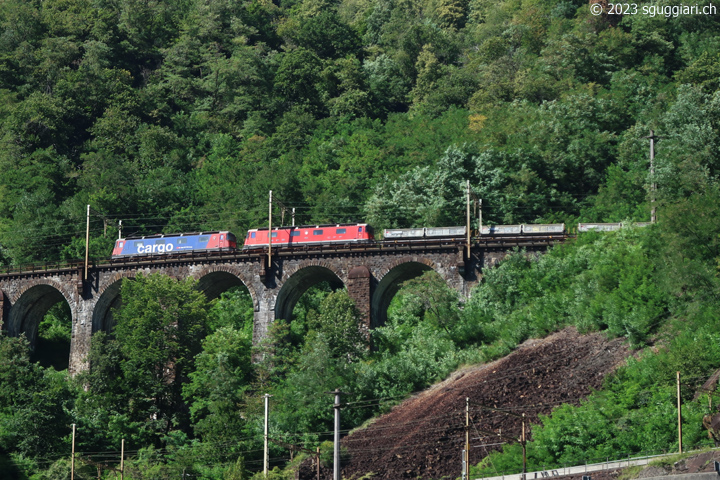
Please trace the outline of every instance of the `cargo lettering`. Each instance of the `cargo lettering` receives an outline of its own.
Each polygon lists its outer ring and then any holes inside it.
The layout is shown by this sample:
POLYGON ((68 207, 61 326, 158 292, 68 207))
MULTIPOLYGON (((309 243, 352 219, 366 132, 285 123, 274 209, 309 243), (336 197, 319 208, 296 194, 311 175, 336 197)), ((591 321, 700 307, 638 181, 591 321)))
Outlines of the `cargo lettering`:
POLYGON ((169 252, 173 250, 174 246, 173 244, 154 244, 145 246, 139 244, 137 248, 137 253, 141 254, 146 253, 144 254, 151 253, 164 253, 169 252))

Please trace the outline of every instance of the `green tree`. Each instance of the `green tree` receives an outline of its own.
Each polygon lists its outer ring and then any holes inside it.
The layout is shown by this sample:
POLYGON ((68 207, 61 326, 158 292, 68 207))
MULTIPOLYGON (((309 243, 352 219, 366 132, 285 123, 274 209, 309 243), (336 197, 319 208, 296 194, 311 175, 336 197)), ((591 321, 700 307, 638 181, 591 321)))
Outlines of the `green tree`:
POLYGON ((155 274, 148 276, 139 275, 133 280, 124 280, 121 288, 122 306, 115 313, 117 323, 112 338, 100 332, 94 336, 91 351, 88 357, 89 371, 77 376, 79 384, 89 386, 80 395, 77 415, 95 437, 89 444, 106 446, 117 444, 121 438, 127 438, 137 446, 150 444, 161 445, 164 437, 174 430, 189 430, 187 409, 182 398, 182 388, 193 369, 193 359, 201 350, 201 342, 206 330, 206 298, 195 287, 194 280, 178 281, 166 276, 155 274))
POLYGON ((363 333, 363 326, 360 321, 360 314, 354 303, 345 290, 338 290, 325 297, 321 304, 317 315, 308 315, 308 327, 322 336, 322 339, 327 345, 332 357, 350 362, 362 358, 367 348, 367 340, 363 333))
POLYGON ((39 364, 31 362, 29 343, 24 337, 13 338, 2 335, 0 339, 0 451, 17 453, 30 457, 47 456, 66 451, 69 446, 69 433, 73 422, 68 412, 72 407, 72 395, 67 378, 67 373, 57 372, 53 369, 44 369, 39 364))
POLYGON ((322 84, 320 74, 323 65, 322 61, 316 53, 304 47, 299 47, 283 54, 275 77, 274 86, 277 92, 288 106, 308 106, 314 111, 318 111, 322 106, 320 88, 322 84))
POLYGON ((195 369, 189 375, 190 380, 183 388, 183 397, 188 401, 195 433, 209 443, 218 445, 218 450, 223 450, 239 448, 245 432, 245 422, 243 413, 246 402, 245 396, 252 383, 252 336, 228 326, 220 328, 203 340, 203 351, 195 357, 195 369))
POLYGON ((300 46, 312 50, 321 58, 340 58, 358 51, 360 46, 360 41, 355 31, 340 20, 335 10, 331 8, 326 8, 317 14, 306 18, 302 20, 297 31, 297 41, 300 46))
POLYGON ((435 323, 452 337, 451 331, 455 328, 460 320, 459 297, 457 292, 449 287, 444 279, 434 271, 430 270, 415 278, 404 282, 400 288, 405 299, 418 304, 422 313, 423 318, 435 323))

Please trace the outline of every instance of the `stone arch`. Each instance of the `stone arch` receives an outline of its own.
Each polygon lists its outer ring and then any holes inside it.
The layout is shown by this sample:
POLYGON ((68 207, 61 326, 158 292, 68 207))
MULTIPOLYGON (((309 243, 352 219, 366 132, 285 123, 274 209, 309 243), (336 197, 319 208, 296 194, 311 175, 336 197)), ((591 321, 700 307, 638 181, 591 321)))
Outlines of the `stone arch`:
POLYGON ((60 302, 64 301, 69 305, 73 321, 76 316, 73 300, 73 295, 67 290, 65 285, 52 279, 44 279, 31 282, 24 286, 13 300, 9 309, 6 328, 9 336, 18 336, 25 334, 33 350, 36 343, 39 324, 50 308, 60 302))
POLYGON ((389 268, 377 275, 378 281, 371 298, 371 328, 384 325, 387 319, 387 310, 392 300, 399 290, 401 283, 421 275, 427 271, 433 270, 439 273, 438 269, 434 262, 425 258, 412 257, 414 258, 402 258, 392 263, 389 268))
POLYGON ((106 285, 99 294, 93 309, 92 318, 92 332, 93 334, 99 331, 103 331, 107 333, 111 333, 115 326, 115 322, 112 311, 121 307, 121 287, 123 278, 134 278, 134 273, 115 273, 108 281, 106 285))
POLYGON ((309 288, 319 283, 324 281, 328 282, 333 289, 342 288, 345 283, 342 273, 337 271, 329 262, 313 261, 300 263, 297 267, 288 270, 283 276, 283 282, 276 298, 274 311, 276 320, 280 318, 290 320, 292 316, 292 312, 297 302, 309 288))
POLYGON ((258 311, 258 296, 253 284, 243 271, 239 268, 235 266, 230 266, 220 265, 218 266, 209 266, 202 269, 192 276, 198 281, 198 288, 211 300, 219 297, 222 293, 235 286, 246 286, 252 299, 255 311, 258 311))

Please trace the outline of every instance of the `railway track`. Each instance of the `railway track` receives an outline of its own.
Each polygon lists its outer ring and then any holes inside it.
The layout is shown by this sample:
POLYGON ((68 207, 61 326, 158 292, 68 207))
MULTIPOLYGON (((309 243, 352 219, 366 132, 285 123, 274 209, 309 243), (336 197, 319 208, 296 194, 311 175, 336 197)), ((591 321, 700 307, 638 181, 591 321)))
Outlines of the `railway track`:
MULTIPOLYGON (((273 257, 315 256, 359 253, 370 254, 395 253, 403 251, 411 252, 415 251, 457 249, 466 246, 465 238, 443 239, 390 240, 361 244, 305 245, 293 247, 272 247, 273 257)), ((229 260, 246 261, 259 260, 267 255, 267 247, 229 251, 211 251, 176 254, 155 254, 123 258, 115 260, 107 259, 92 262, 89 268, 102 269, 143 265, 151 265, 173 263, 191 263, 201 261, 225 261, 229 260)), ((545 246, 566 241, 574 235, 520 235, 516 236, 484 236, 471 239, 471 247, 485 249, 515 247, 519 248, 545 246)), ((61 262, 53 262, 15 266, 0 267, 0 277, 24 275, 39 273, 55 273, 72 272, 84 268, 84 262, 80 260, 61 262)))

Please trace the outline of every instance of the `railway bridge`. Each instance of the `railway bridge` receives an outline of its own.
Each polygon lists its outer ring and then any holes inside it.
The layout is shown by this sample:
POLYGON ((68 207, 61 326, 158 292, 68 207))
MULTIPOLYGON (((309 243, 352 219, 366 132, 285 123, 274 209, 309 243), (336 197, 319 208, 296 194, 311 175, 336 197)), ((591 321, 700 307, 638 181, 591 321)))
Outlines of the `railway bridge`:
POLYGON ((301 247, 273 249, 269 265, 267 250, 201 253, 177 255, 159 255, 93 263, 88 266, 86 278, 84 264, 44 265, 10 271, 0 272, 0 326, 3 333, 12 336, 26 335, 34 348, 40 322, 52 306, 63 301, 69 305, 72 317, 69 370, 72 375, 85 368, 92 334, 99 331, 111 332, 114 325, 112 313, 120 304, 121 279, 158 273, 180 279, 195 278, 199 288, 211 299, 219 297, 221 293, 233 287, 243 285, 248 289, 254 303, 254 322, 253 341, 257 343, 265 336, 271 323, 277 318, 290 319, 296 302, 313 285, 325 281, 335 288, 345 287, 361 313, 364 325, 360 327, 370 329, 384 323, 388 306, 402 283, 433 269, 453 288, 466 297, 481 277, 483 269, 495 265, 514 248, 522 248, 529 252, 539 252, 566 237, 543 237, 485 238, 472 244, 469 256, 466 244, 461 240, 387 242, 359 245, 301 247))

